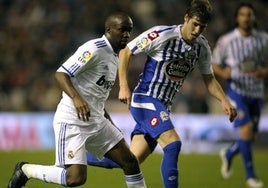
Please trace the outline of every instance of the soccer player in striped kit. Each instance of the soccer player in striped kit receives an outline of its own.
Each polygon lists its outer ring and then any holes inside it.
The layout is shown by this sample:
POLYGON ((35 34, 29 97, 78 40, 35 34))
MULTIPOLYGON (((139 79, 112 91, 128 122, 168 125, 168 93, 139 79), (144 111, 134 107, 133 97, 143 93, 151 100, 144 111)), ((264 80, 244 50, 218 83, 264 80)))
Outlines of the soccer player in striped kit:
MULTIPOLYGON (((204 0, 193 0, 186 11, 183 24, 170 26, 156 26, 149 29, 141 34, 129 43, 126 48, 120 51, 119 60, 119 81, 120 86, 119 97, 120 101, 130 105, 130 112, 137 123, 132 134, 132 138, 130 146, 131 151, 135 154, 141 164, 154 150, 158 143, 163 149, 163 159, 161 165, 161 171, 163 182, 165 188, 175 188, 179 187, 179 181, 178 158, 181 147, 180 137, 176 131, 170 117, 170 110, 175 94, 180 90, 187 75, 191 73, 195 67, 198 67, 203 77, 203 79, 210 93, 220 101, 223 109, 229 116, 231 122, 236 116, 236 110, 231 104, 221 87, 215 78, 213 74, 211 62, 211 52, 207 41, 201 34, 207 26, 211 16, 211 7, 208 1, 204 0), (132 100, 127 78, 127 71, 129 62, 132 55, 136 55, 144 53, 148 56, 145 65, 144 70, 140 77, 140 81, 133 92, 132 100)), ((87 163, 91 164, 89 159, 87 163)))
POLYGON ((87 178, 87 171, 86 150, 91 152, 95 157, 101 159, 105 156, 117 162, 122 168, 124 172, 126 183, 128 188, 141 188, 146 187, 137 159, 130 151, 128 146, 122 134, 104 115, 104 106, 115 81, 118 67, 118 52, 125 47, 130 36, 133 26, 131 18, 125 13, 119 12, 109 15, 105 22, 105 33, 101 38, 93 39, 80 46, 75 53, 62 64, 55 74, 56 79, 62 91, 62 98, 55 113, 53 125, 55 134, 56 158, 55 165, 47 166, 21 162, 16 165, 14 172, 8 184, 8 188, 20 188, 25 185, 29 178, 34 178, 46 182, 58 184, 63 186, 74 187, 84 184, 87 178))
POLYGON ((268 36, 265 32, 255 29, 256 21, 254 7, 248 3, 242 3, 237 8, 235 13, 236 23, 236 28, 220 37, 213 52, 213 66, 215 74, 216 74, 225 79, 227 83, 227 92, 230 99, 237 109, 238 115, 234 122, 234 127, 238 132, 239 136, 235 142, 227 148, 223 148, 220 152, 220 154, 222 161, 221 171, 223 178, 228 179, 231 175, 231 167, 232 159, 239 153, 241 154, 246 174, 246 184, 250 187, 258 188, 263 187, 263 182, 258 179, 254 169, 252 144, 258 133, 258 127, 264 95, 264 82, 263 78, 268 75, 268 36))

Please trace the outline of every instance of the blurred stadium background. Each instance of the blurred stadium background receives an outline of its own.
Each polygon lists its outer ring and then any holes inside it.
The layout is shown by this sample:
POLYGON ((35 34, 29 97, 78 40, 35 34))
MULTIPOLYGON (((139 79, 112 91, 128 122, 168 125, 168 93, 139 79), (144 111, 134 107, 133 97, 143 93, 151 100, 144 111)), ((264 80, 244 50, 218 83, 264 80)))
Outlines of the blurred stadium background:
MULTIPOLYGON (((78 46, 87 40, 101 36, 104 31, 103 24, 105 17, 111 12, 118 10, 123 10, 129 13, 133 17, 134 25, 134 29, 132 35, 133 38, 142 31, 154 25, 163 24, 170 25, 182 23, 185 10, 190 0, 102 0, 98 1, 88 0, 55 0, 51 1, 41 0, 0 0, 0 99, 0 111, 15 111, 19 112, 32 111, 54 111, 57 103, 60 97, 60 93, 54 82, 54 73, 60 64, 75 51, 78 46)), ((174 108, 174 112, 204 113, 208 112, 215 113, 222 113, 208 95, 198 74, 194 73, 189 78, 183 88, 183 91, 179 94, 174 108)), ((234 9, 240 0, 233 1, 211 0, 214 11, 213 19, 204 33, 213 49, 218 36, 232 28, 234 24, 234 9)), ((259 28, 268 31, 268 24, 267 20, 268 14, 267 10, 268 4, 267 0, 255 0, 251 1, 256 8, 259 28)), ((130 81, 133 88, 137 81, 138 76, 144 64, 140 57, 131 64, 130 73, 131 77, 130 81)), ((113 90, 109 102, 116 105, 119 104, 117 100, 117 83, 113 90)), ((126 109, 121 106, 117 107, 110 105, 110 111, 125 111, 126 109)), ((268 95, 266 95, 265 113, 267 113, 267 105, 268 95)))
MULTIPOLYGON (((17 151, 53 150, 54 142, 52 124, 53 114, 60 99, 61 94, 54 80, 54 73, 60 64, 74 52, 78 46, 89 39, 101 36, 104 32, 103 23, 107 15, 113 11, 124 10, 132 16, 134 23, 132 38, 141 32, 154 25, 170 25, 182 23, 185 10, 191 0, 102 0, 98 1, 88 0, 55 0, 51 1, 41 0, 0 0, 0 128, 0 165, 6 169, 13 168, 14 162, 19 160, 25 154, 16 154, 17 151)), ((177 97, 172 112, 175 123, 184 143, 183 148, 183 153, 216 153, 220 147, 233 139, 235 135, 227 117, 223 114, 218 102, 209 96, 198 72, 194 71, 186 81, 181 93, 177 97)), ((210 0, 214 10, 213 19, 204 33, 213 49, 216 41, 220 35, 233 28, 234 24, 234 10, 241 0, 210 0)), ((127 108, 117 100, 118 87, 116 82, 107 104, 107 109, 116 123, 124 132, 127 140, 134 123, 128 112, 127 108), (128 121, 128 125, 123 124, 128 121)), ((265 154, 267 157, 268 133, 268 87, 266 87, 265 101, 261 123, 261 135, 256 147, 266 150, 265 154)), ((258 28, 268 31, 267 13, 268 1, 264 0, 249 1, 257 8, 258 28)), ((136 63, 131 63, 129 72, 131 76, 130 87, 134 88, 144 64, 142 55, 132 60, 136 63)), ((0 178, 0 187, 8 180, 0 178)), ((50 159, 49 164, 53 163, 53 154, 50 159)), ((262 167, 268 163, 259 162, 262 167)), ((219 79, 220 82, 224 88, 224 82, 219 79)), ((186 185, 193 182, 189 180, 186 185)), ((37 155, 37 159, 41 156, 37 155)))

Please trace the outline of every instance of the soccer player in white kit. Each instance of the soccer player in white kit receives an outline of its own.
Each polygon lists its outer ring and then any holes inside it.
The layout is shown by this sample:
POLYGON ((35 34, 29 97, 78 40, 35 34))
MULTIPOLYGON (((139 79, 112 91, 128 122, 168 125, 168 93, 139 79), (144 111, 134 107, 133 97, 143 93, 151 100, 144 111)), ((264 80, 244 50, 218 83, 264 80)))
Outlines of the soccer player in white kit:
POLYGON ((203 79, 210 93, 220 101, 223 109, 229 117, 232 122, 236 115, 236 110, 231 104, 218 83, 213 74, 211 63, 211 52, 207 41, 201 34, 207 26, 211 16, 211 8, 209 2, 205 0, 194 0, 186 11, 183 24, 171 26, 156 26, 144 32, 129 43, 126 48, 121 51, 119 57, 120 61, 119 66, 119 80, 120 84, 119 99, 130 106, 130 112, 137 123, 132 134, 132 138, 130 146, 131 151, 135 154, 141 164, 154 150, 158 143, 163 149, 163 159, 161 165, 161 171, 163 182, 165 188, 175 188, 179 187, 179 181, 178 158, 181 147, 181 142, 179 137, 170 118, 170 109, 176 93, 180 90, 187 75, 191 73, 195 67, 198 67, 203 77, 203 79), (127 72, 128 67, 131 56, 140 54, 145 53, 147 57, 143 73, 141 74, 139 82, 133 92, 132 101, 131 98, 131 93, 128 85, 127 72))
POLYGON ((263 78, 268 76, 268 34, 255 28, 256 22, 254 7, 248 3, 241 3, 236 10, 235 17, 237 26, 231 31, 221 36, 218 40, 213 53, 213 65, 215 73, 226 80, 226 90, 229 97, 238 110, 238 116, 234 122, 234 127, 238 132, 238 136, 234 143, 227 147, 222 149, 220 153, 222 161, 221 171, 223 178, 228 179, 231 175, 231 164, 234 157, 240 153, 242 158, 246 176, 246 184, 250 187, 258 188, 263 187, 263 182, 259 180, 254 169, 253 152, 252 145, 258 133, 258 128, 261 112, 264 94, 264 80, 263 78))
POLYGON ((56 152, 56 160, 55 165, 48 166, 32 164, 21 162, 16 165, 13 175, 8 184, 8 188, 21 188, 31 178, 39 179, 45 182, 60 184, 60 185, 73 187, 81 185, 85 183, 87 178, 86 154, 86 150, 99 159, 101 159, 105 156, 111 159, 120 165, 124 172, 127 187, 132 188, 141 188, 146 187, 137 159, 130 151, 128 146, 124 139, 122 134, 104 115, 104 106, 110 91, 115 81, 118 67, 118 54, 121 49, 125 47, 130 36, 133 26, 131 18, 126 13, 118 12, 109 16, 105 22, 105 34, 100 38, 94 39, 87 42, 78 48, 76 52, 65 62, 61 66, 56 72, 55 77, 62 91, 62 98, 57 108, 54 119, 53 125, 55 134, 56 152))

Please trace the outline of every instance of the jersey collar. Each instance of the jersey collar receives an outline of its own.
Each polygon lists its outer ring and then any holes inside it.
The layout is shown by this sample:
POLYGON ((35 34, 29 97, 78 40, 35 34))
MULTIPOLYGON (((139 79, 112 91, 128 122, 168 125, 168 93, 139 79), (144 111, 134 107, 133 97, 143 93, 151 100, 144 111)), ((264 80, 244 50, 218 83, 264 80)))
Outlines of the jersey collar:
POLYGON ((117 55, 114 51, 110 43, 105 35, 102 36, 102 37, 105 41, 107 44, 108 48, 111 52, 112 53, 115 55, 117 55))

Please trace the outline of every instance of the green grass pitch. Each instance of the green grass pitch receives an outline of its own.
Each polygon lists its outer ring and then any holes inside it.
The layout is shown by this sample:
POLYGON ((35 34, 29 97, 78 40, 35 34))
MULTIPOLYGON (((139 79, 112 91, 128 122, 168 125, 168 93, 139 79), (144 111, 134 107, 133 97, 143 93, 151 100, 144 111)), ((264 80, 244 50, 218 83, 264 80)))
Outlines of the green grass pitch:
MULTIPOLYGON (((218 155, 190 154, 181 154, 179 159, 180 173, 180 188, 245 188, 244 172, 242 164, 241 157, 237 156, 234 160, 233 167, 233 175, 230 180, 223 180, 219 172, 220 162, 218 155)), ((45 164, 54 164, 54 151, 45 152, 41 151, 36 152, 25 152, 19 151, 17 152, 0 152, 0 166, 1 164, 0 188, 7 187, 7 183, 13 171, 14 165, 19 161, 28 161, 32 163, 45 164)), ((88 178, 86 184, 79 187, 84 188, 126 188, 122 171, 119 169, 106 169, 88 166, 88 178)), ((163 188, 159 167, 161 162, 161 154, 152 154, 141 166, 141 168, 145 177, 148 188, 163 188)), ((268 187, 268 149, 255 149, 254 152, 255 167, 258 175, 263 180, 265 185, 268 187)), ((45 183, 41 181, 32 179, 28 182, 26 187, 31 188, 57 188, 62 187, 57 185, 45 183)))

